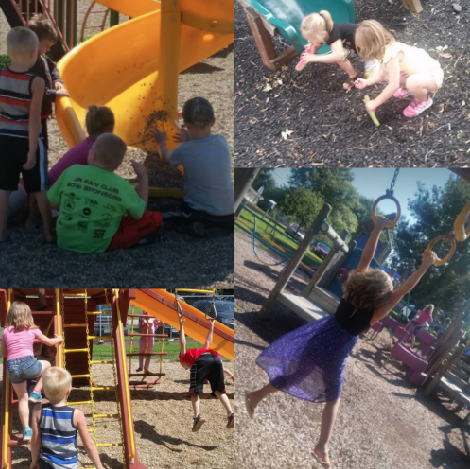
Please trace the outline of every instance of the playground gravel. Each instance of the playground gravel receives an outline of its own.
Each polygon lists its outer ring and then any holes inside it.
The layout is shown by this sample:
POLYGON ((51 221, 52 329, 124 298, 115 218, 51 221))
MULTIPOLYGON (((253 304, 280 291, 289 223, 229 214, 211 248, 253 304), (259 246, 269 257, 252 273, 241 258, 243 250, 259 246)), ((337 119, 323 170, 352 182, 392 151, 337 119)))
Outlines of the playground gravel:
MULTIPOLYGON (((375 341, 360 340, 347 363, 340 410, 331 442, 330 455, 334 469, 388 469, 392 468, 425 469, 429 468, 456 469, 467 469, 470 461, 469 428, 460 427, 465 413, 456 414, 452 410, 456 405, 439 393, 426 398, 409 383, 406 377, 406 370, 393 361, 385 365, 392 343, 390 334, 384 330, 375 341)), ((235 467, 265 469, 281 468, 290 469, 304 467, 320 469, 311 455, 319 436, 322 406, 297 399, 282 393, 272 395, 260 405, 253 421, 247 415, 244 404, 244 393, 267 384, 267 376, 253 361, 263 349, 280 336, 304 324, 303 320, 278 303, 271 311, 267 321, 259 322, 255 314, 266 300, 282 267, 265 267, 253 256, 250 237, 235 233, 235 284, 236 358, 237 394, 235 400, 237 419, 237 440, 245 443, 237 445, 235 452, 235 467)), ((299 295, 306 284, 304 276, 294 275, 287 288, 289 292, 299 295)))
MULTIPOLYGON (((242 8, 235 1, 235 109, 237 118, 235 126, 236 143, 235 154, 236 165, 248 167, 321 166, 444 166, 467 166, 470 162, 470 77, 468 73, 469 5, 463 1, 461 14, 455 14, 450 0, 426 0, 422 2, 424 10, 419 14, 412 14, 401 6, 401 0, 355 0, 356 22, 372 18, 391 29, 397 40, 423 48, 440 61, 445 73, 445 83, 435 97, 433 106, 417 118, 409 119, 400 114, 410 100, 393 98, 376 111, 381 126, 376 128, 366 113, 362 99, 365 93, 376 96, 384 85, 363 92, 356 90, 347 93, 341 89, 345 74, 334 64, 309 64, 302 73, 295 72, 296 58, 291 59, 281 71, 273 72, 263 65, 253 40, 251 31, 242 8), (393 17, 408 17, 409 25, 405 28, 390 27, 393 17), (281 132, 293 131, 284 138, 281 132), (444 48, 439 56, 438 47, 444 48), (266 92, 268 83, 272 89, 266 92)), ((286 47, 285 41, 277 37, 274 42, 278 52, 286 47)), ((364 68, 356 56, 352 61, 360 76, 364 68)))
MULTIPOLYGON (((161 384, 150 390, 139 390, 131 391, 132 407, 138 455, 140 461, 150 469, 165 469, 197 467, 203 469, 225 469, 234 467, 234 430, 225 428, 227 415, 217 399, 211 396, 207 387, 201 399, 201 412, 207 421, 199 433, 192 433, 192 412, 191 403, 188 397, 189 381, 189 372, 182 369, 178 362, 165 361, 163 366, 165 375, 161 384)), ((116 421, 101 419, 102 423, 98 427, 98 442, 105 443, 118 442, 120 429, 116 421)), ((101 448, 100 452, 102 463, 106 469, 122 469, 122 448, 101 448)), ((113 392, 103 392, 96 396, 96 410, 103 413, 116 413, 116 407, 113 392)), ((30 456, 29 448, 19 447, 14 449, 12 469, 23 469, 29 467, 30 456)), ((101 365, 97 384, 111 386, 113 382, 111 366, 101 365)), ((76 401, 89 399, 88 387, 73 389, 71 396, 76 401)), ((226 382, 227 393, 233 406, 234 386, 232 380, 227 377, 226 382)), ((89 463, 83 448, 79 450, 79 467, 87 467, 89 463)), ((15 411, 14 430, 18 430, 19 422, 15 411)), ((225 362, 224 366, 233 371, 233 362, 225 362)), ((89 407, 83 405, 81 410, 87 413, 89 407)), ((137 367, 137 360, 134 360, 132 366, 137 367)), ((158 366, 154 364, 156 372, 158 366)))

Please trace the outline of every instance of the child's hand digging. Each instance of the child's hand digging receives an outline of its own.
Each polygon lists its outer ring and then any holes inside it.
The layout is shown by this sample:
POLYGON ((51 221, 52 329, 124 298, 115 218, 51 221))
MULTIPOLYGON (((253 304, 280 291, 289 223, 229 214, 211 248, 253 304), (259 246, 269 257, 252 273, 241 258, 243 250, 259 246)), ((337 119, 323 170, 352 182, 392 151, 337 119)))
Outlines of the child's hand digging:
POLYGON ((356 82, 355 83, 356 88, 360 89, 360 90, 364 89, 369 86, 370 83, 368 79, 361 78, 357 78, 356 82))

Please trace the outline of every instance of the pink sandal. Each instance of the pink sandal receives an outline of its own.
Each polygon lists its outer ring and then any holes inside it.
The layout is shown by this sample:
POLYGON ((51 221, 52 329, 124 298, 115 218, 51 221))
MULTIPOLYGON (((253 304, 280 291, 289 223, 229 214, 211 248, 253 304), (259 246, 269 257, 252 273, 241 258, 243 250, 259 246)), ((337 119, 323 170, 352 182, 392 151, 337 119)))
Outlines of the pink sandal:
POLYGON ((295 70, 300 72, 304 69, 308 62, 304 58, 304 54, 306 53, 311 54, 315 53, 313 44, 309 43, 305 46, 304 51, 301 55, 300 60, 297 65, 296 64, 295 70))

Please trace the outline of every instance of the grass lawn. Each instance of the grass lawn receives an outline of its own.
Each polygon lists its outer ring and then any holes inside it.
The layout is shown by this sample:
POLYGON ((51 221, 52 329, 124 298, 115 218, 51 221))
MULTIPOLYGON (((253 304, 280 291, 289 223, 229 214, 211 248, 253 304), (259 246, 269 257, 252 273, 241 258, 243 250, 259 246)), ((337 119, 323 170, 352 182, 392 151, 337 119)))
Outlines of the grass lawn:
MULTIPOLYGON (((291 238, 287 234, 283 235, 276 231, 271 229, 266 219, 259 217, 256 226, 257 232, 265 236, 273 242, 291 254, 292 254, 298 249, 299 245, 291 238)), ((304 264, 312 267, 319 266, 323 261, 316 255, 309 251, 307 251, 303 259, 304 264)), ((245 209, 242 209, 239 217, 253 229, 254 224, 254 218, 252 213, 245 209)))

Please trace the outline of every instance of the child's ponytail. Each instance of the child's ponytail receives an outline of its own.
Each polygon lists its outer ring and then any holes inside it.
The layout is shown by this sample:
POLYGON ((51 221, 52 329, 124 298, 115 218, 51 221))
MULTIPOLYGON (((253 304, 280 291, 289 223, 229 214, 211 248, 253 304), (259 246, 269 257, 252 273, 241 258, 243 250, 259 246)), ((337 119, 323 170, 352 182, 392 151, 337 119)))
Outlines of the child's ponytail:
POLYGON ((90 137, 96 138, 104 133, 112 133, 114 128, 115 122, 114 115, 110 108, 106 107, 100 107, 91 105, 88 109, 88 112, 86 116, 86 126, 87 132, 90 137))
POLYGON ((333 28, 333 22, 330 12, 323 10, 318 13, 312 13, 305 17, 302 22, 301 27, 301 32, 303 37, 309 41, 316 36, 322 43, 325 39, 325 32, 328 36, 330 34, 333 28))
POLYGON ((329 32, 330 33, 332 31, 334 23, 333 22, 331 14, 326 10, 321 10, 319 14, 323 19, 325 23, 325 27, 328 33, 329 32))

